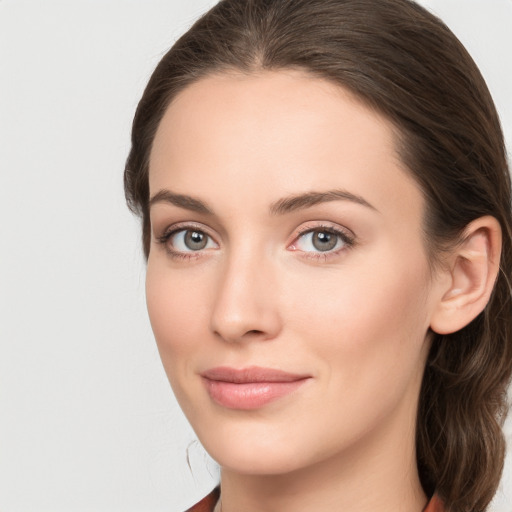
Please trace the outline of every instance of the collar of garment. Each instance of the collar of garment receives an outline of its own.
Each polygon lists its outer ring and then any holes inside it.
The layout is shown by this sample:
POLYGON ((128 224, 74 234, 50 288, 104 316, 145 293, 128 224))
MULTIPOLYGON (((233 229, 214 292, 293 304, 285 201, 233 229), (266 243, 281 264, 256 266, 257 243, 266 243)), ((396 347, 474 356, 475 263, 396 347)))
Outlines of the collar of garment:
MULTIPOLYGON (((185 512, 213 512, 220 495, 220 488, 216 487, 215 489, 198 503, 192 507, 185 512)), ((440 498, 435 494, 430 500, 423 511, 424 512, 444 512, 444 507, 440 498)))

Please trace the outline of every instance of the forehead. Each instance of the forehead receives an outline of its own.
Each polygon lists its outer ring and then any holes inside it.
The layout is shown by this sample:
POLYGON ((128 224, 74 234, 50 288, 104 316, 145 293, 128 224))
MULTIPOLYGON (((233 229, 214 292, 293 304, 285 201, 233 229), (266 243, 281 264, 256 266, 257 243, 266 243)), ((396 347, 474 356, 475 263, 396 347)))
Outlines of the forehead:
POLYGON ((392 123, 365 105, 344 88, 299 71, 288 70, 247 75, 233 73, 208 76, 189 86, 177 96, 168 108, 157 130, 150 158, 150 191, 152 195, 162 188, 169 188, 179 193, 198 195, 242 208, 247 208, 257 190, 262 206, 284 195, 323 189, 342 188, 365 197, 371 204, 385 202, 396 207, 423 204, 420 191, 401 163, 395 148, 395 131, 392 123))

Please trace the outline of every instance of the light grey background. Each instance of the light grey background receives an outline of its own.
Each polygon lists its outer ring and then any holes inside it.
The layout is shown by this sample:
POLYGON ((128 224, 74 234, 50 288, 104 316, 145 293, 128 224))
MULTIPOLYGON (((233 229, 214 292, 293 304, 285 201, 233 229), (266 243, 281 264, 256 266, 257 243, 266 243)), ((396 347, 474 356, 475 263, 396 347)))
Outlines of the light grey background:
MULTIPOLYGON (((181 512, 216 485, 217 470, 194 439, 173 398, 159 360, 146 315, 144 300, 144 263, 139 245, 139 224, 125 209, 122 187, 122 168, 128 151, 131 118, 149 74, 168 47, 214 0, 0 0, 0 508, 0 512, 156 511, 181 512)), ((512 0, 423 0, 448 23, 469 49, 486 77, 501 114, 509 149, 512 145, 512 0)), ((494 503, 493 512, 512 511, 512 463, 509 456, 502 487, 494 503)))

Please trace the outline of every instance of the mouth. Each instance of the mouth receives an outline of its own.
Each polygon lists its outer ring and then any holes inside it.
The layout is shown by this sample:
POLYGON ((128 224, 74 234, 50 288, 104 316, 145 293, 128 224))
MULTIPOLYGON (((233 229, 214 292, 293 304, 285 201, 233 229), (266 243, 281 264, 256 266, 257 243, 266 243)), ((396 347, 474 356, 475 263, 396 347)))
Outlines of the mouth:
POLYGON ((258 409, 269 403, 279 399, 292 393, 304 384, 312 376, 301 374, 295 374, 269 368, 251 367, 240 369, 225 367, 216 367, 200 373, 210 398, 217 404, 230 409, 247 410, 258 409))

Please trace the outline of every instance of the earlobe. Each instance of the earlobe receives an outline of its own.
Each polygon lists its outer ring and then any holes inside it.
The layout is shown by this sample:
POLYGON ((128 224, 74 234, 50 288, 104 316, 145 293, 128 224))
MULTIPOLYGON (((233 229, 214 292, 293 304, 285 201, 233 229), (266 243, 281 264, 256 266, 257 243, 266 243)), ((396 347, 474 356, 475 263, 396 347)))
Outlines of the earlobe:
POLYGON ((501 228, 498 221, 494 217, 486 216, 475 220, 468 225, 463 235, 461 243, 454 248, 449 258, 449 274, 448 287, 441 291, 439 300, 432 315, 430 326, 433 331, 443 335, 458 331, 467 325, 482 312, 490 298, 499 269, 499 264, 501 249, 501 228))

